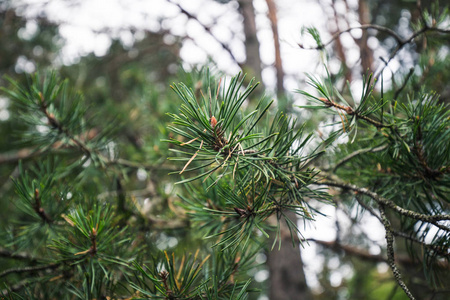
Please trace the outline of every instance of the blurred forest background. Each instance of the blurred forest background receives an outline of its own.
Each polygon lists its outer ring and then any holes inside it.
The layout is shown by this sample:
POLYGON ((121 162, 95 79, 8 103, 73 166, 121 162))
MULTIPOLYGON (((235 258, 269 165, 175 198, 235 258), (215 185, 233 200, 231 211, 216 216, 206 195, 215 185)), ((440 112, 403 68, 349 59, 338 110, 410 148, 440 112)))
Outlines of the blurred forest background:
MULTIPOLYGON (((380 94, 383 82, 383 93, 398 96, 421 91, 423 87, 440 93, 440 103, 450 103, 449 15, 441 15, 445 2, 426 1, 342 0, 318 1, 236 0, 203 0, 201 11, 189 10, 186 1, 137 1, 139 5, 161 5, 171 13, 163 19, 142 19, 152 24, 151 28, 125 25, 121 28, 104 25, 92 29, 93 41, 107 37, 106 50, 69 55, 63 51, 66 43, 62 29, 65 23, 49 13, 48 7, 54 1, 25 1, 3 0, 0 4, 0 87, 10 86, 5 76, 23 83, 29 82, 28 74, 36 71, 55 70, 63 78, 67 78, 74 89, 82 92, 87 106, 86 115, 91 129, 85 133, 88 139, 96 139, 101 132, 112 131, 115 140, 107 145, 110 157, 119 157, 120 168, 106 175, 87 161, 83 165, 85 177, 76 177, 78 186, 101 199, 110 199, 133 220, 130 226, 136 226, 150 253, 165 250, 178 253, 195 252, 197 248, 207 247, 179 204, 180 199, 176 194, 187 195, 185 189, 174 184, 180 177, 168 174, 181 168, 177 162, 168 160, 170 144, 161 141, 173 136, 167 128, 171 121, 168 112, 176 113, 182 102, 169 87, 174 82, 184 82, 194 89, 198 88, 197 70, 208 67, 217 78, 232 75, 239 70, 262 82, 252 97, 274 98, 279 109, 304 121, 311 132, 318 128, 318 138, 328 135, 327 127, 322 127, 331 117, 320 112, 299 110, 295 105, 307 104, 302 95, 294 93, 292 86, 311 91, 302 70, 293 71, 292 63, 283 53, 287 52, 307 59, 308 71, 326 77, 325 66, 334 85, 344 95, 361 91, 363 76, 372 73, 380 77, 374 93, 380 94), (299 29, 291 42, 280 38, 280 26, 289 11, 307 10, 313 9, 320 26, 318 31, 309 28, 299 29), (417 29, 424 11, 439 14, 443 19, 442 31, 433 31, 408 39, 417 29), (198 31, 173 32, 173 19, 183 15, 184 26, 198 31), (218 10, 239 25, 228 30, 218 10)), ((394 280, 384 254, 385 243, 383 227, 374 223, 370 214, 359 211, 344 193, 341 204, 334 207, 318 204, 331 217, 322 219, 328 224, 327 231, 313 237, 301 249, 293 248, 288 233, 281 250, 261 251, 256 257, 257 264, 247 273, 253 279, 251 286, 262 291, 249 294, 251 299, 407 299, 394 280), (301 260, 300 252, 308 252, 308 261, 301 260)), ((52 151, 64 153, 64 149, 35 149, 33 144, 18 136, 26 127, 22 120, 16 117, 18 108, 6 95, 0 93, 0 224, 2 235, 0 250, 0 272, 20 266, 27 258, 11 259, 7 241, 15 236, 13 223, 21 219, 13 200, 15 192, 11 178, 18 178, 20 172, 19 161, 24 165, 31 166, 52 151)), ((416 275, 418 279, 409 286, 419 299, 439 299, 450 292, 450 285, 434 289, 421 282, 423 275, 417 275, 417 261, 411 260, 406 243, 398 242, 397 247, 397 261, 406 277, 416 275)), ((20 285, 21 273, 9 274, 0 277, 1 288, 14 283, 13 288, 19 291, 27 285, 20 285)), ((75 21, 78 15, 69 12, 88 0, 61 1, 75 21)), ((329 167, 331 157, 342 159, 345 155, 330 151, 320 163, 323 168, 329 167)), ((119 1, 125 7, 133 5, 133 1, 119 1)), ((38 249, 39 241, 29 241, 38 249)), ((448 260, 444 272, 449 273, 448 260)), ((351 176, 351 169, 342 176, 351 176)))

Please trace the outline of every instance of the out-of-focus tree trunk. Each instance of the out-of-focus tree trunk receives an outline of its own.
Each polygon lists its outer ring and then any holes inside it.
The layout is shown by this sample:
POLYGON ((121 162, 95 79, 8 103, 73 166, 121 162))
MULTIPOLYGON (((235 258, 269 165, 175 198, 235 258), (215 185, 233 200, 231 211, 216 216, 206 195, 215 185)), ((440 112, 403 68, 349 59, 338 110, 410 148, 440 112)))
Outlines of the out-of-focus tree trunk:
POLYGON ((262 72, 260 54, 259 50, 260 46, 259 42, 257 38, 257 33, 255 17, 255 12, 253 4, 253 0, 239 0, 239 4, 241 13, 243 17, 243 24, 244 28, 245 40, 246 61, 245 65, 248 69, 243 71, 251 76, 249 77, 255 77, 259 80, 261 80, 262 72))
POLYGON ((284 85, 284 71, 283 71, 281 55, 278 28, 277 9, 274 0, 266 0, 268 8, 268 15, 271 25, 273 35, 275 52, 275 64, 277 83, 276 85, 277 89, 277 94, 279 97, 285 94, 284 85))
MULTIPOLYGON (((270 291, 269 295, 271 300, 287 299, 292 300, 309 300, 313 298, 307 285, 302 261, 298 244, 298 238, 296 238, 296 246, 293 248, 289 230, 283 219, 281 224, 281 236, 282 242, 280 251, 278 248, 278 243, 273 250, 268 252, 268 264, 270 276, 270 291)), ((286 215, 295 222, 297 219, 295 214, 289 211, 286 215)), ((272 245, 274 236, 273 234, 269 245, 272 245)))
MULTIPOLYGON (((270 276, 270 290, 269 294, 271 300, 285 299, 296 300, 306 300, 313 299, 306 282, 302 259, 300 253, 300 249, 298 246, 298 238, 296 238, 297 246, 293 247, 289 230, 286 224, 282 222, 281 227, 281 237, 282 241, 280 251, 277 247, 268 253, 268 264, 270 276)), ((284 83, 284 73, 282 63, 278 30, 277 8, 274 0, 266 0, 268 8, 268 15, 271 25, 274 40, 276 76, 277 80, 276 85, 278 98, 280 98, 285 94, 284 83)), ((296 222, 297 220, 295 213, 287 212, 286 214, 292 221, 296 222)), ((273 245, 273 235, 269 245, 273 245)))
MULTIPOLYGON (((371 73, 373 72, 372 68, 373 64, 373 52, 368 45, 368 41, 369 35, 367 30, 363 30, 361 38, 357 40, 358 45, 360 49, 361 62, 362 68, 362 74, 366 74, 366 72, 371 73)), ((361 24, 367 24, 371 23, 370 16, 369 8, 368 4, 366 0, 360 0, 359 3, 358 10, 359 20, 361 24)))

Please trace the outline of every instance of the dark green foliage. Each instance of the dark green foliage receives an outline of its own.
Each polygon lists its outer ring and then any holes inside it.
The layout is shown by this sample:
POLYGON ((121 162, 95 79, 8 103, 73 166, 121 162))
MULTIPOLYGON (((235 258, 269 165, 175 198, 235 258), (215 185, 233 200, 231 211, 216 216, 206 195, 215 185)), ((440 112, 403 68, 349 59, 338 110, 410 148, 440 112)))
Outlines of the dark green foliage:
MULTIPOLYGON (((325 78, 308 76, 313 92, 298 91, 311 102, 300 109, 314 109, 314 120, 295 119, 295 108, 277 112, 274 104, 285 105, 265 97, 256 100, 253 92, 258 84, 239 75, 229 79, 206 70, 179 73, 170 92, 166 82, 172 75, 167 66, 176 62, 179 44, 164 45, 163 33, 146 33, 146 38, 126 50, 117 40, 103 59, 90 54, 74 66, 61 67, 60 72, 71 79, 62 81, 55 73, 42 71, 22 77, 10 73, 18 56, 5 42, 0 46, 0 72, 10 72, 9 85, 2 86, 1 93, 8 98, 11 118, 0 125, 4 134, 0 164, 1 219, 0 282, 4 299, 255 299, 260 293, 252 277, 261 268, 256 257, 266 251, 276 251, 289 234, 293 244, 316 243, 338 253, 340 263, 353 266, 353 277, 338 287, 329 284, 332 270, 326 265, 319 279, 326 291, 316 298, 411 298, 432 295, 437 299, 448 287, 450 234, 448 213, 450 188, 450 120, 446 82, 448 61, 446 46, 448 10, 430 6, 420 10, 420 18, 413 15, 412 36, 401 36, 389 29, 397 26, 398 17, 385 16, 390 28, 374 27, 381 42, 395 41, 396 45, 388 47, 390 61, 404 48, 411 51, 398 60, 414 57, 415 68, 398 71, 388 83, 383 78, 383 70, 362 77, 362 95, 351 95, 351 82, 342 87, 342 74, 326 73, 325 78), (304 240, 297 221, 285 217, 292 213, 305 223, 314 221, 325 205, 335 205, 336 210, 346 213, 352 224, 348 233, 338 227, 336 241, 304 240), (386 244, 378 256, 366 251, 373 243, 369 237, 353 229, 370 213, 384 227, 386 244), (315 135, 318 119, 330 125, 327 132, 315 135), (376 272, 375 265, 384 262, 392 269, 389 273, 376 272), (73 90, 73 85, 82 90, 86 97, 73 90), (272 234, 273 244, 265 245, 272 234), (286 223, 288 234, 281 228, 286 223)), ((12 37, 26 22, 0 4, 0 39, 12 37)), ((49 37, 56 37, 56 27, 39 20, 39 28, 49 25, 50 31, 39 30, 32 40, 47 49, 49 37)), ((331 41, 324 43, 315 28, 305 30, 312 37, 324 55, 331 41)), ((384 12, 397 7, 396 3, 378 3, 378 10, 384 12)), ((26 45, 23 55, 33 60, 28 43, 22 40, 16 45, 26 45)))

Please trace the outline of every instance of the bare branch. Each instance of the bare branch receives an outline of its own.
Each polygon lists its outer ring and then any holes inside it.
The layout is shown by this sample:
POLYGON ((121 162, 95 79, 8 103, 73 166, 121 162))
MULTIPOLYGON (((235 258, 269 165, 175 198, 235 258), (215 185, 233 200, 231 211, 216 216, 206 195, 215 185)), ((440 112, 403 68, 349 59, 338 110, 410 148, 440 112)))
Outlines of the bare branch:
POLYGON ((396 91, 393 98, 394 99, 396 100, 397 99, 399 95, 405 87, 408 81, 414 72, 414 68, 411 68, 404 81, 401 87, 397 90, 396 91))
POLYGON ((391 36, 396 40, 398 44, 402 44, 402 38, 394 31, 386 27, 381 26, 373 24, 368 24, 359 26, 353 27, 351 27, 345 30, 340 31, 334 34, 331 39, 327 42, 321 45, 314 47, 307 48, 300 44, 299 45, 302 49, 309 50, 321 50, 323 49, 335 41, 341 35, 348 32, 355 30, 364 30, 373 29, 386 33, 391 36))
POLYGON ((178 7, 182 13, 188 17, 190 19, 194 20, 203 27, 205 31, 219 43, 222 47, 231 57, 236 64, 242 69, 242 64, 238 62, 238 61, 231 50, 230 47, 218 39, 212 32, 212 28, 206 25, 199 21, 197 17, 192 14, 184 9, 180 4, 172 2, 172 0, 168 0, 168 2, 178 7))
POLYGON ((404 39, 393 30, 385 27, 374 24, 368 24, 355 27, 351 27, 345 30, 340 31, 333 35, 331 39, 327 42, 321 45, 315 47, 311 47, 307 48, 300 44, 299 43, 300 48, 308 50, 321 50, 335 41, 341 35, 350 31, 359 29, 364 30, 373 29, 387 34, 394 38, 397 42, 397 46, 394 50, 389 56, 387 60, 383 59, 385 65, 378 72, 374 77, 375 79, 379 77, 389 63, 398 53, 404 46, 410 43, 417 37, 423 34, 428 31, 434 31, 443 34, 449 34, 450 30, 433 27, 425 26, 411 34, 408 38, 404 39))

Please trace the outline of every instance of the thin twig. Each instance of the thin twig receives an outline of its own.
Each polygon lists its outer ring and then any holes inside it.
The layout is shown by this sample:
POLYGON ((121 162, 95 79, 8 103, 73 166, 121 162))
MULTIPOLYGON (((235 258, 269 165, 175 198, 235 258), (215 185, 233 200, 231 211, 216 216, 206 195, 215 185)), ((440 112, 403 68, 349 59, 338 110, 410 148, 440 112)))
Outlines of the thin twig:
POLYGON ((398 43, 398 44, 394 51, 392 52, 387 60, 382 60, 386 63, 385 64, 378 72, 374 77, 374 79, 377 79, 381 74, 390 62, 398 53, 404 46, 410 43, 417 37, 422 34, 423 34, 428 31, 434 31, 445 34, 449 34, 450 30, 438 29, 440 28, 434 27, 428 27, 426 26, 413 33, 410 37, 405 39, 398 43))
POLYGON ((53 222, 51 218, 48 215, 42 206, 40 196, 39 190, 36 187, 34 197, 34 201, 33 207, 35 211, 39 216, 45 223, 51 223, 53 222))
POLYGON ((168 0, 168 2, 178 7, 182 13, 188 17, 190 19, 195 20, 198 24, 202 26, 205 31, 217 42, 221 45, 221 46, 230 56, 237 65, 242 69, 242 64, 238 62, 238 61, 228 45, 227 45, 218 39, 212 32, 212 28, 204 24, 195 16, 189 12, 184 9, 180 4, 176 3, 175 4, 172 0, 168 0))
POLYGON ((355 198, 359 204, 361 206, 368 211, 369 211, 370 214, 376 218, 381 222, 382 222, 380 216, 377 214, 376 213, 373 208, 367 205, 360 199, 358 195, 355 195, 355 198))
POLYGON ((348 106, 341 105, 329 99, 321 97, 322 98, 317 98, 321 101, 327 106, 330 107, 334 107, 343 111, 349 115, 355 116, 356 118, 364 120, 378 128, 388 128, 392 126, 393 125, 387 125, 383 124, 380 122, 370 118, 362 114, 357 110, 354 110, 352 107, 348 106))
POLYGON ((405 87, 410 78, 414 72, 414 68, 411 68, 404 81, 402 85, 395 93, 393 99, 396 100, 397 100, 397 99, 399 95, 405 87))
POLYGON ((363 30, 374 29, 388 34, 394 38, 399 44, 402 43, 402 39, 396 32, 391 29, 379 25, 371 24, 368 24, 359 26, 353 27, 351 27, 345 30, 340 31, 334 34, 329 41, 321 45, 319 45, 315 47, 311 47, 307 48, 300 44, 299 45, 302 49, 309 50, 321 50, 332 43, 333 42, 341 35, 348 32, 355 30, 363 30))
POLYGON ((0 165, 2 164, 11 163, 15 163, 20 160, 24 160, 30 158, 41 155, 41 154, 45 153, 45 150, 41 149, 23 148, 25 149, 20 149, 18 150, 0 154, 0 165))
POLYGON ((412 34, 408 38, 404 39, 394 31, 388 28, 374 24, 368 24, 359 26, 355 27, 352 27, 342 31, 340 31, 333 35, 331 39, 327 42, 323 44, 319 45, 315 47, 311 47, 307 48, 300 44, 299 45, 302 49, 311 50, 321 50, 335 41, 341 35, 347 32, 358 29, 363 30, 374 29, 386 33, 394 38, 397 42, 397 46, 394 50, 389 56, 387 60, 383 60, 385 64, 378 72, 374 77, 374 80, 378 78, 390 62, 398 53, 403 47, 413 41, 417 37, 422 34, 428 31, 433 31, 444 34, 449 34, 450 30, 438 28, 439 27, 430 27, 426 25, 417 31, 412 34))
POLYGON ((1 296, 6 297, 1 299, 7 299, 5 298, 9 296, 10 296, 9 292, 16 292, 20 290, 31 283, 29 280, 30 279, 27 279, 23 280, 14 285, 8 287, 7 289, 1 290, 1 296))
POLYGON ((382 146, 376 147, 374 148, 372 147, 358 150, 350 154, 338 162, 337 163, 334 168, 333 171, 334 172, 342 165, 346 163, 352 159, 357 156, 365 153, 369 153, 378 152, 384 150, 388 147, 388 145, 384 145, 382 146))
POLYGON ((425 243, 414 237, 403 232, 392 230, 390 231, 397 237, 400 237, 419 244, 427 248, 444 257, 449 257, 450 255, 449 251, 449 247, 446 247, 430 244, 425 243))

